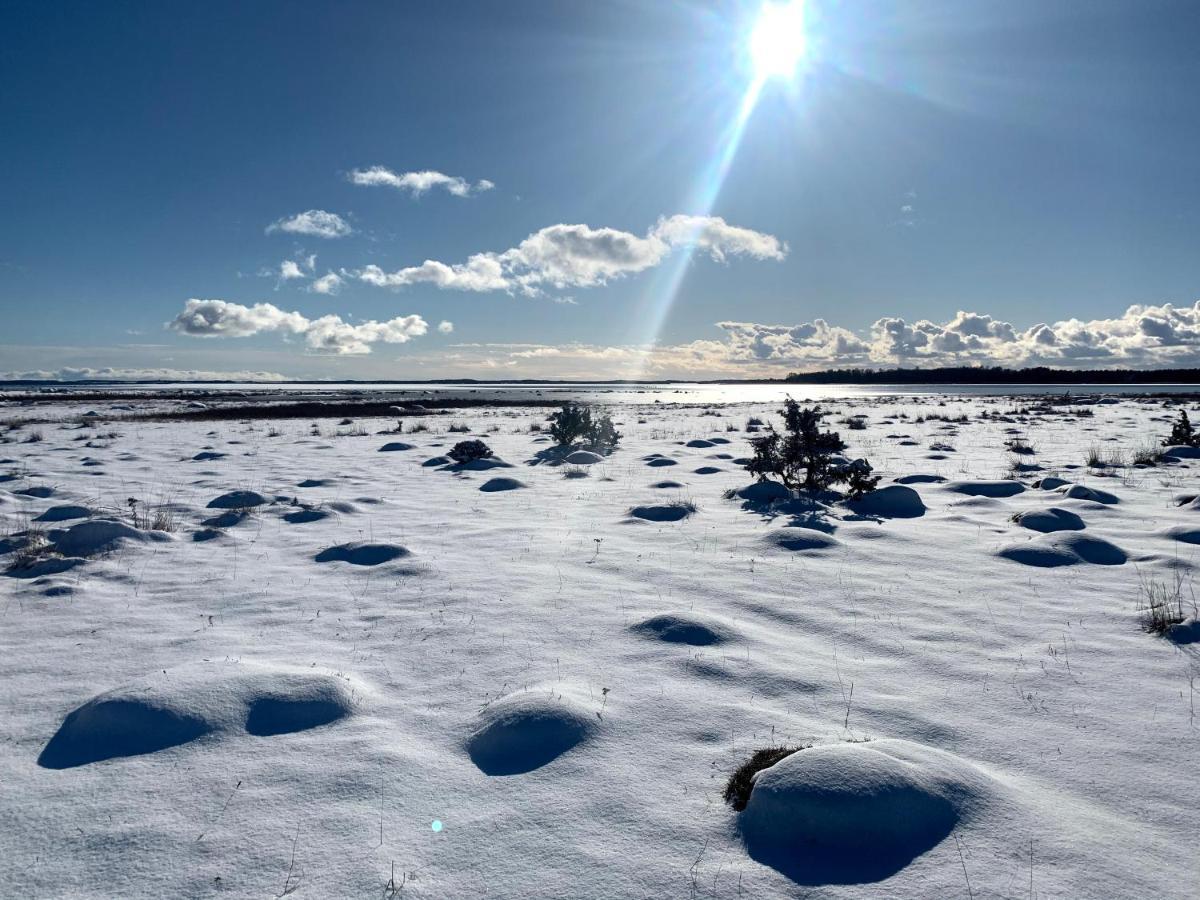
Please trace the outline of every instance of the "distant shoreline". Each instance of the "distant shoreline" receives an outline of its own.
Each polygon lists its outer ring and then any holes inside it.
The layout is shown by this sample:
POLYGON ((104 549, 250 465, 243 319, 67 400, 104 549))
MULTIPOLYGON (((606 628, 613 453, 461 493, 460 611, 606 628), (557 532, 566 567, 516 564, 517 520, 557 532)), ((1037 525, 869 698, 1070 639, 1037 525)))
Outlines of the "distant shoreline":
POLYGON ((0 392, 55 388, 147 387, 156 386, 180 388, 184 386, 217 387, 233 385, 282 389, 312 385, 331 386, 493 387, 509 386, 520 387, 543 386, 553 387, 727 385, 860 385, 949 386, 1000 385, 1021 386, 1076 385, 1093 387, 1139 385, 1154 386, 1200 385, 1200 369, 1094 369, 1080 370, 1037 367, 1019 369, 967 367, 942 367, 938 368, 884 369, 850 368, 790 374, 783 378, 767 379, 593 379, 587 380, 553 379, 302 379, 260 381, 244 379, 191 380, 136 379, 32 380, 0 381, 0 392))

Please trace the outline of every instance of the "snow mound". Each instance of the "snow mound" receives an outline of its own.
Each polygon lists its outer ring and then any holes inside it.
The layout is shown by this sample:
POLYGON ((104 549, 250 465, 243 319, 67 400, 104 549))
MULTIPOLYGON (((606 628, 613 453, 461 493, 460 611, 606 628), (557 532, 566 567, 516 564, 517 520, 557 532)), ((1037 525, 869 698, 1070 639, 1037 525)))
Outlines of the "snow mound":
POLYGON ((257 736, 269 736, 294 733, 328 725, 348 717, 354 710, 353 697, 344 683, 333 677, 325 676, 307 677, 291 676, 271 685, 263 685, 248 698, 244 726, 247 733, 257 736))
POLYGON ((18 568, 9 568, 5 574, 14 578, 30 580, 63 573, 83 564, 85 560, 74 557, 51 557, 38 560, 32 564, 18 568))
POLYGON ((322 520, 329 517, 333 514, 326 509, 301 509, 285 514, 282 518, 286 521, 292 524, 300 524, 309 523, 322 520))
POLYGON ((784 485, 773 481, 759 481, 735 491, 737 496, 751 503, 769 503, 774 501, 790 499, 791 493, 784 485))
POLYGON ((676 489, 684 487, 682 483, 672 480, 667 479, 656 482, 649 486, 655 489, 676 489))
POLYGON ((384 543, 353 542, 328 548, 315 555, 315 562, 328 562, 339 561, 361 566, 374 566, 411 555, 410 551, 399 545, 384 543))
POLYGON ((840 542, 831 536, 809 528, 797 527, 783 527, 770 532, 763 538, 764 542, 772 546, 789 551, 798 551, 827 550, 839 546, 840 542))
POLYGON ((497 477, 488 480, 484 484, 480 486, 479 490, 483 492, 501 492, 522 489, 526 487, 524 483, 515 478, 503 477, 497 477))
POLYGON ((1047 476, 1036 482, 1034 486, 1042 490, 1055 490, 1059 488, 1069 486, 1071 482, 1055 476, 1047 476))
POLYGON ((188 743, 204 736, 244 733, 257 736, 288 734, 327 725, 353 714, 363 689, 348 678, 304 669, 250 663, 186 665, 98 695, 68 714, 37 760, 43 768, 66 769, 111 759, 149 754, 188 743))
POLYGON ((425 460, 421 465, 424 467, 437 467, 447 465, 449 465, 452 461, 448 456, 437 456, 425 460))
POLYGON ((969 495, 999 498, 1011 497, 1024 491, 1025 487, 1020 482, 1005 480, 966 480, 951 482, 945 485, 946 490, 969 495))
POLYGON ((1177 459, 1200 459, 1200 447, 1196 447, 1185 445, 1175 445, 1164 448, 1162 452, 1162 456, 1177 459))
POLYGON ((1183 525, 1166 528, 1161 532, 1162 536, 1168 539, 1191 544, 1200 544, 1200 529, 1183 525))
POLYGON ((38 499, 45 499, 51 496, 55 493, 55 489, 51 486, 40 485, 14 491, 15 494, 38 499))
POLYGON ((481 723, 466 741, 465 749, 476 766, 488 776, 501 776, 523 774, 539 769, 585 741, 595 733, 600 722, 598 717, 587 712, 580 703, 561 693, 540 691, 507 696, 492 704, 480 714, 481 723))
POLYGON ((916 518, 924 515, 926 508, 917 491, 904 485, 894 484, 877 489, 866 494, 860 499, 847 501, 846 505, 854 511, 864 515, 888 518, 916 518))
POLYGON ((692 505, 679 503, 679 504, 641 506, 631 508, 629 515, 635 518, 653 522, 675 522, 683 520, 693 514, 696 510, 692 505))
POLYGON ((949 753, 909 741, 889 739, 861 743, 829 745, 798 751, 756 774, 747 807, 740 817, 740 829, 750 855, 803 883, 870 883, 890 876, 946 838, 957 824, 970 818, 987 803, 996 788, 991 778, 973 765, 949 753))
POLYGON ((317 479, 309 478, 297 483, 297 487, 307 488, 324 487, 333 483, 333 479, 324 478, 322 479, 317 479))
POLYGON ((451 467, 456 471, 485 471, 496 468, 511 468, 512 464, 508 463, 497 457, 492 457, 485 459, 478 459, 472 460, 466 463, 458 464, 451 467))
POLYGON ((270 502, 267 498, 258 492, 246 490, 237 490, 228 492, 213 499, 207 504, 207 508, 222 509, 241 509, 264 505, 270 502))
POLYGON ((716 445, 712 441, 700 439, 693 439, 695 440, 688 441, 685 446, 689 448, 702 449, 710 448, 716 445))
POLYGON ((943 476, 924 473, 916 473, 911 475, 901 476, 893 479, 894 483, 903 485, 914 484, 939 483, 944 483, 947 479, 943 476))
POLYGON ((57 522, 81 518, 86 518, 93 514, 88 507, 66 504, 51 507, 35 518, 34 521, 45 522, 57 522))
POLYGON ((588 465, 597 463, 603 461, 604 457, 602 455, 586 450, 577 450, 565 457, 564 462, 576 465, 588 465))
POLYGON ((1115 504, 1119 502, 1119 498, 1115 495, 1105 491, 1086 487, 1082 485, 1074 484, 1056 491, 1066 498, 1084 500, 1106 504, 1115 504))
POLYGON ((402 442, 390 442, 380 447, 378 452, 393 452, 406 451, 414 449, 413 445, 402 442))
POLYGON ((225 458, 227 454, 222 452, 212 451, 201 451, 192 457, 192 461, 211 461, 225 458))
POLYGON ((719 467, 709 466, 703 466, 694 470, 694 474, 705 475, 716 474, 725 471, 719 467))
POLYGON ((1188 644, 1200 642, 1200 620, 1195 617, 1189 617, 1181 622, 1171 625, 1166 632, 1167 638, 1177 644, 1188 644))
POLYGON ((678 465, 675 460, 665 457, 660 456, 650 460, 645 464, 650 467, 664 467, 678 465))
POLYGON ((213 528, 228 528, 233 527, 248 519, 253 519, 253 515, 249 510, 243 509, 236 510, 228 510, 218 515, 202 520, 201 524, 206 527, 213 528))
POLYGON ((152 539, 159 540, 169 540, 167 535, 155 532, 144 532, 120 521, 105 519, 98 519, 77 524, 54 535, 53 542, 58 552, 68 557, 87 557, 114 549, 127 540, 142 542, 152 539))
POLYGON ((69 714, 38 757, 38 764, 48 769, 66 769, 115 758, 149 754, 192 741, 212 731, 214 726, 203 717, 177 708, 167 700, 148 696, 101 695, 89 701, 69 714))
POLYGON ((1112 543, 1103 539, 1074 532, 1036 538, 1026 543, 1007 547, 996 553, 1000 557, 1031 566, 1046 568, 1072 565, 1082 562, 1097 565, 1123 565, 1129 557, 1123 549, 1112 543))
POLYGON ((1075 513, 1055 507, 1032 510, 1018 514, 1014 519, 1017 524, 1025 528, 1044 533, 1049 533, 1059 531, 1075 531, 1085 529, 1085 524, 1081 517, 1075 513))
POLYGON ((630 630, 638 634, 670 643, 680 643, 695 646, 710 646, 724 643, 733 637, 732 629, 720 622, 688 612, 672 612, 654 616, 631 626, 630 630))

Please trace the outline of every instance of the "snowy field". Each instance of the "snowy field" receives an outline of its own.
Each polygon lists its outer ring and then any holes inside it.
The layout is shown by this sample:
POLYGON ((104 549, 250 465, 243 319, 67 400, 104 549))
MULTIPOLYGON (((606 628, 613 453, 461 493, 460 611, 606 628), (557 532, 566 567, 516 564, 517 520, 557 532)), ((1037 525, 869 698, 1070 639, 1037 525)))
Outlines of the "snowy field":
MULTIPOLYGON (((769 501, 741 468, 750 416, 777 421, 776 405, 626 405, 613 410, 624 440, 609 458, 560 465, 540 431, 547 409, 474 409, 407 420, 400 435, 392 419, 221 422, 137 421, 103 403, 38 409, 53 419, 0 431, 0 722, 0 897, 498 897, 511 898, 822 897, 1197 897, 1200 747, 1195 695, 1200 633, 1186 625, 1163 637, 1143 630, 1138 606, 1158 592, 1179 593, 1189 612, 1200 545, 1200 462, 1182 453, 1145 468, 1132 456, 1167 435, 1178 406, 1134 398, 1052 407, 1011 397, 904 397, 827 402, 828 424, 875 465, 888 489, 862 503, 769 501), (761 773, 743 813, 721 798, 730 775, 758 749, 808 747, 761 773), (483 438, 506 466, 461 469, 435 460, 462 438, 483 438), (1019 436, 1033 451, 1013 455, 1004 443, 1019 436)), ((0 419, 17 423, 32 411, 10 405, 0 419)))

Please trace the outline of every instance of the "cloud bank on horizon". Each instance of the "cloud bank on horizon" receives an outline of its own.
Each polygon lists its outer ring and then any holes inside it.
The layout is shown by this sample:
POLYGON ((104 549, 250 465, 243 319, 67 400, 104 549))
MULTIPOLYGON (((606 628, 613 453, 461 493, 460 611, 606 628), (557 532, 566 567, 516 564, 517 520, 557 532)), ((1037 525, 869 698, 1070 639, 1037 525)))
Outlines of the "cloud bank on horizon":
MULTIPOLYGON (((437 351, 381 361, 383 368, 357 373, 322 368, 323 360, 351 358, 367 361, 375 344, 404 344, 431 330, 423 318, 414 315, 381 322, 347 323, 335 314, 312 319, 265 302, 249 306, 224 301, 192 299, 168 326, 179 333, 202 338, 245 338, 270 333, 302 338, 307 353, 298 354, 286 373, 251 369, 83 366, 1 372, 0 379, 42 380, 133 379, 274 381, 332 377, 421 378, 434 377, 623 379, 635 376, 647 380, 781 377, 787 373, 846 367, 998 365, 1012 367, 1045 365, 1069 368, 1158 367, 1200 367, 1200 301, 1190 307, 1133 305, 1120 317, 1084 321, 1075 318, 1020 328, 986 314, 962 311, 944 323, 884 316, 863 334, 819 319, 793 326, 730 321, 716 323, 724 337, 673 344, 612 346, 578 343, 554 345, 535 343, 457 343, 437 351)), ((443 320, 435 329, 442 336, 455 332, 453 323, 443 320)))

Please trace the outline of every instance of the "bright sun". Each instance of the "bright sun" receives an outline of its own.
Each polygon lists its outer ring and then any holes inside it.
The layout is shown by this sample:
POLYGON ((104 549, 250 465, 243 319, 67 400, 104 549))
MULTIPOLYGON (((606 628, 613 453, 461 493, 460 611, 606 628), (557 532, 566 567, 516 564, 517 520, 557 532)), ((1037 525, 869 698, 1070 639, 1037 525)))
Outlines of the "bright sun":
POLYGON ((769 77, 792 77, 797 65, 804 55, 806 47, 804 24, 804 0, 791 0, 787 2, 772 2, 768 0, 762 8, 749 40, 749 49, 757 75, 761 79, 769 77))

